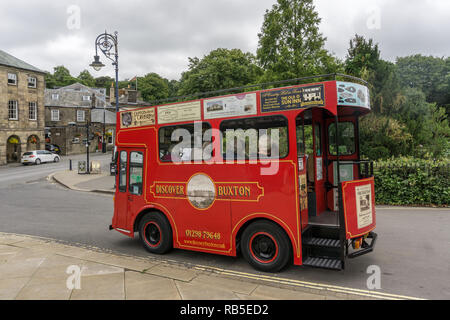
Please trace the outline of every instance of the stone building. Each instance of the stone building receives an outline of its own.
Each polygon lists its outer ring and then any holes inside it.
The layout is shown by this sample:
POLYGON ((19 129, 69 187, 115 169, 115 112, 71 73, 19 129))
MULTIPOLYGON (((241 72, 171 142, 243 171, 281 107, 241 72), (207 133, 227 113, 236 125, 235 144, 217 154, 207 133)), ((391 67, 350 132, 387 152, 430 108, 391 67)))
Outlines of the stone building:
POLYGON ((45 72, 1 50, 0 51, 0 166, 10 162, 20 162, 21 156, 24 152, 34 150, 45 148, 44 133, 44 127, 45 123, 44 116, 45 115, 44 106, 45 72))
POLYGON ((105 120, 109 120, 105 123, 105 131, 108 145, 110 150, 113 143, 108 137, 112 137, 115 126, 115 114, 114 109, 107 100, 106 95, 106 90, 102 88, 90 88, 79 83, 76 83, 68 86, 56 89, 45 89, 45 126, 47 142, 58 145, 64 155, 78 154, 86 152, 86 141, 87 133, 86 124, 88 119, 91 123, 89 129, 90 152, 102 151, 103 123, 103 112, 105 112, 105 120), (91 109, 95 105, 96 110, 91 109))

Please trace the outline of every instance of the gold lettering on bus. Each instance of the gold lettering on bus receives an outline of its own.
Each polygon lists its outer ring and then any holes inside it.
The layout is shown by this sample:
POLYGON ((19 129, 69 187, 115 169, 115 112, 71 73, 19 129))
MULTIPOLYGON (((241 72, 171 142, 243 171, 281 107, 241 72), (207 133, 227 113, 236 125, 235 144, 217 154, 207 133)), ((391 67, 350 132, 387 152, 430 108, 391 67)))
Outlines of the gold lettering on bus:
POLYGON ((218 196, 221 197, 225 196, 236 197, 251 197, 251 188, 248 186, 231 186, 221 185, 223 186, 218 186, 218 196))
POLYGON ((158 184, 155 186, 155 190, 156 194, 169 195, 180 195, 184 196, 185 195, 184 186, 180 185, 166 185, 158 184))

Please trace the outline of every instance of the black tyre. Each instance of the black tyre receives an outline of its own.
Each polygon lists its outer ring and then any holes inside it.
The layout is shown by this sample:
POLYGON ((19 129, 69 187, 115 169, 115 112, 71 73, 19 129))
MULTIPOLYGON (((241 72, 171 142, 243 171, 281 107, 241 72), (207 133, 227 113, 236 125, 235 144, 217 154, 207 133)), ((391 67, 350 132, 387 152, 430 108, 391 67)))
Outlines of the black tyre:
POLYGON ((35 162, 36 165, 40 165, 41 164, 41 160, 40 159, 36 159, 35 162))
POLYGON ((267 221, 257 221, 248 226, 243 232, 241 240, 241 250, 244 257, 255 269, 267 272, 277 272, 284 268, 291 259, 292 251, 290 241, 284 230, 274 223, 267 221))
POLYGON ((60 159, 59 157, 55 157, 54 160, 55 163, 57 163, 61 160, 60 159))
POLYGON ((165 216, 157 212, 153 212, 148 214, 143 217, 139 224, 139 231, 140 239, 145 249, 150 252, 156 254, 162 254, 166 253, 172 249, 172 231, 170 225, 165 216))

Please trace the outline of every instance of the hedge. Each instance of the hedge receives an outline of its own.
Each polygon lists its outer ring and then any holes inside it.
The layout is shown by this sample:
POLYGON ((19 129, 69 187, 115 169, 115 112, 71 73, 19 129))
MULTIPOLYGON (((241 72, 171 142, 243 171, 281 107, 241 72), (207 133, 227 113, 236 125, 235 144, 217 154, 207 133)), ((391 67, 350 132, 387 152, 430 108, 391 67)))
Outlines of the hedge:
POLYGON ((450 159, 437 161, 411 158, 398 158, 384 161, 379 161, 374 164, 375 185, 376 203, 384 205, 425 205, 448 206, 450 198, 450 159))

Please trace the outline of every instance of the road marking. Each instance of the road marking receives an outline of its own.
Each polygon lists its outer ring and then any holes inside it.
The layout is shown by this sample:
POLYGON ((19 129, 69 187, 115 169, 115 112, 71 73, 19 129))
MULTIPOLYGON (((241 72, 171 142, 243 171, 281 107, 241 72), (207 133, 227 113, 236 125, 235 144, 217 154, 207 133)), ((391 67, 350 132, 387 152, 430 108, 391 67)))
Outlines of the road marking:
POLYGON ((197 265, 193 268, 204 271, 211 270, 218 274, 226 275, 269 282, 313 289, 330 291, 340 293, 344 293, 372 298, 394 300, 425 300, 425 299, 401 295, 392 294, 375 291, 364 290, 345 287, 303 281, 272 276, 254 274, 230 270, 207 266, 197 265))

